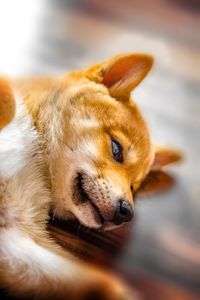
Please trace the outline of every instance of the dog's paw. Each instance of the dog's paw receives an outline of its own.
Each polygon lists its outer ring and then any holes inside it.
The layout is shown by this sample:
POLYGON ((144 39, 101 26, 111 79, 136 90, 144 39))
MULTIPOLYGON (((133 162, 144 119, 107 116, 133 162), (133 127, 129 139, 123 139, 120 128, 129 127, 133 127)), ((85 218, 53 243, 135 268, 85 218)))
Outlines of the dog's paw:
POLYGON ((73 299, 80 300, 138 300, 139 298, 135 292, 129 288, 124 283, 108 273, 99 271, 92 269, 86 268, 83 277, 79 277, 80 281, 76 283, 76 290, 74 296, 73 294, 73 299))

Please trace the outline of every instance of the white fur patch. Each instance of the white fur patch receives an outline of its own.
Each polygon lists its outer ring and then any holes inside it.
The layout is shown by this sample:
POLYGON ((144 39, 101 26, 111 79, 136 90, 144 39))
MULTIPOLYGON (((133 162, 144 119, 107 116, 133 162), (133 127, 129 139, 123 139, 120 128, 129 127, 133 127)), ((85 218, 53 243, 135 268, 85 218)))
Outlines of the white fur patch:
POLYGON ((30 153, 34 145, 34 140, 35 142, 37 136, 36 132, 32 128, 31 120, 28 116, 28 114, 24 112, 24 107, 18 98, 17 103, 16 114, 12 122, 0 131, 0 177, 7 178, 15 174, 24 167, 27 162, 28 157, 30 157, 30 153))
POLYGON ((41 282, 44 278, 48 278, 52 284, 58 280, 69 280, 70 277, 76 269, 74 266, 73 261, 67 260, 47 249, 37 244, 30 238, 23 233, 14 228, 8 229, 10 230, 5 229, 1 231, 0 236, 0 246, 1 267, 6 268, 7 274, 10 274, 10 280, 18 273, 21 268, 23 268, 23 274, 20 275, 26 280, 26 286, 30 286, 33 287, 41 284, 41 282))

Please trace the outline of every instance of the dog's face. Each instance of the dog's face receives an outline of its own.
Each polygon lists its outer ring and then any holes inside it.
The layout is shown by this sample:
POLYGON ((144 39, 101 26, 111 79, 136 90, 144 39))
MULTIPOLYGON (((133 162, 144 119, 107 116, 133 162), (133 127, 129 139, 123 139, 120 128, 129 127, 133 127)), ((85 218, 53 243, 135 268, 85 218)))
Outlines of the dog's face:
POLYGON ((101 65, 92 68, 83 74, 73 74, 67 78, 69 86, 62 96, 64 102, 68 98, 62 119, 64 128, 61 145, 53 170, 55 191, 58 194, 54 212, 60 216, 64 216, 66 212, 73 214, 83 224, 88 227, 107 230, 132 220, 134 207, 132 194, 138 187, 148 172, 153 160, 153 152, 147 128, 141 115, 136 105, 130 98, 130 91, 139 83, 152 66, 152 58, 145 55, 127 55, 129 56, 118 57, 101 65))

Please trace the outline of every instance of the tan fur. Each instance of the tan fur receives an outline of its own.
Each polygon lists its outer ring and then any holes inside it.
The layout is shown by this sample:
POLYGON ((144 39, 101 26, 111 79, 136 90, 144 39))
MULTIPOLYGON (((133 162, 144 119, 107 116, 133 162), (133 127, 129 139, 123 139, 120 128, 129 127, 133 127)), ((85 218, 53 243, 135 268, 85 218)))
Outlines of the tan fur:
MULTIPOLYGON (((103 299, 132 299, 119 282, 100 271, 96 270, 77 262, 71 255, 61 250, 49 237, 46 231, 46 224, 50 208, 54 209, 54 214, 65 219, 75 217, 86 226, 107 230, 111 228, 110 224, 114 214, 117 201, 123 197, 134 207, 130 185, 136 190, 147 175, 153 162, 154 153, 146 125, 136 105, 130 97, 130 92, 144 77, 152 66, 152 57, 142 54, 129 54, 116 57, 108 61, 93 67, 88 70, 70 74, 64 78, 26 79, 13 81, 12 86, 15 92, 25 105, 24 115, 30 115, 37 134, 33 141, 33 146, 25 165, 13 175, 8 178, 1 176, 0 181, 0 282, 1 286, 6 287, 15 294, 33 296, 37 298, 54 297, 65 298, 67 292, 70 299, 81 299, 92 289, 103 292, 103 299), (73 190, 74 179, 80 168, 86 173, 83 183, 92 200, 101 212, 106 222, 102 227, 96 211, 90 203, 80 203, 76 201, 76 194, 73 190), (124 162, 120 164, 114 160, 111 149, 111 138, 118 139, 123 146, 124 162), (20 257, 16 258, 9 246, 15 236, 22 252, 20 257), (29 257, 24 248, 24 242, 33 252, 33 257, 29 257), (40 252, 44 254, 44 261, 40 262, 40 252), (48 265, 45 260, 48 256, 52 259, 48 265)), ((10 100, 13 104, 13 95, 8 86, 6 90, 10 100)), ((5 94, 6 84, 0 86, 0 96, 5 94)), ((11 109, 7 123, 13 116, 13 109, 11 109)), ((5 125, 4 117, 0 116, 0 123, 5 125)))

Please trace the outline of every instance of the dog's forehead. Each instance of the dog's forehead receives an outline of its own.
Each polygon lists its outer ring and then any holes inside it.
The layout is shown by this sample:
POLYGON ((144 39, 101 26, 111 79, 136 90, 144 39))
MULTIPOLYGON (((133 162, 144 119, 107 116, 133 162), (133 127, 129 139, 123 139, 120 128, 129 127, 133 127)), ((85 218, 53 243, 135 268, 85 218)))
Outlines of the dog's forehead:
POLYGON ((103 117, 102 118, 103 125, 113 131, 118 132, 118 134, 123 135, 126 139, 131 140, 136 138, 134 137, 140 138, 140 137, 144 139, 149 138, 148 133, 148 131, 145 123, 140 112, 135 103, 130 100, 130 102, 125 103, 117 101, 118 100, 113 100, 113 103, 106 108, 103 117))
POLYGON ((139 111, 136 105, 132 100, 125 102, 121 101, 110 96, 109 92, 104 86, 92 82, 85 84, 81 85, 72 92, 72 101, 70 101, 78 110, 82 114, 82 118, 95 118, 109 124, 117 123, 125 124, 126 128, 128 122, 130 126, 134 126, 136 123, 141 122, 141 116, 139 111))
POLYGON ((76 89, 72 91, 72 101, 70 101, 73 106, 75 106, 75 115, 73 116, 74 120, 82 125, 86 129, 91 130, 93 126, 97 127, 102 128, 109 132, 111 131, 115 133, 120 136, 124 136, 128 141, 133 140, 133 144, 135 139, 144 140, 149 140, 148 132, 145 123, 137 106, 131 98, 129 101, 121 101, 110 96, 108 90, 102 85, 87 81, 83 81, 76 89))

